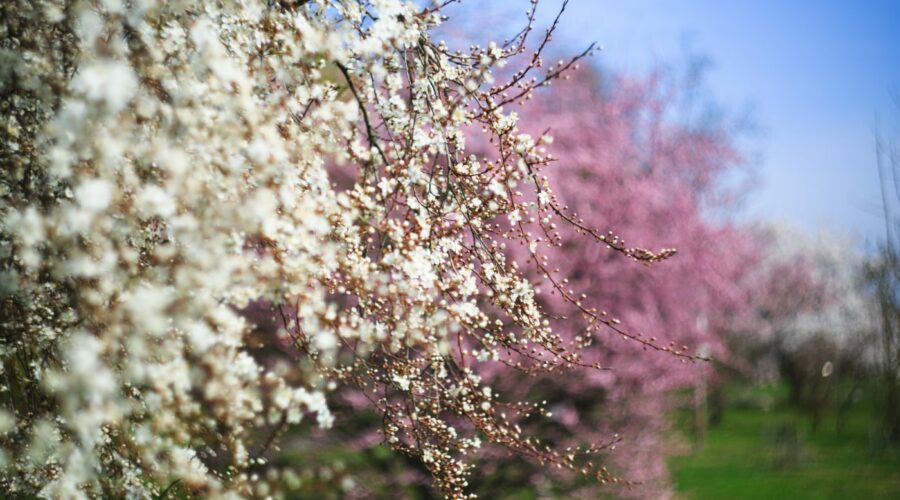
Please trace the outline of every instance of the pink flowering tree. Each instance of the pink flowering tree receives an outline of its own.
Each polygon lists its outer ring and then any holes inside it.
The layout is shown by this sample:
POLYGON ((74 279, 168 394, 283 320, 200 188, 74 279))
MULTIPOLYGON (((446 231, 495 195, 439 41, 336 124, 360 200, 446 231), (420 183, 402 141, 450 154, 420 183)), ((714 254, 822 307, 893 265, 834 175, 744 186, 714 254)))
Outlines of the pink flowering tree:
MULTIPOLYGON (((577 223, 585 221, 615 230, 624 239, 677 247, 678 256, 654 267, 644 266, 619 258, 606 247, 584 243, 579 225, 561 227, 530 246, 513 241, 506 247, 521 265, 552 261, 551 268, 537 271, 546 281, 540 292, 558 330, 565 338, 591 347, 583 352, 582 364, 602 366, 555 380, 545 377, 510 378, 498 371, 490 374, 495 390, 520 397, 533 392, 547 399, 554 424, 549 432, 567 446, 580 442, 596 442, 618 433, 618 447, 606 462, 628 478, 644 483, 632 490, 646 495, 650 488, 665 488, 665 451, 661 433, 666 427, 667 396, 675 389, 691 387, 709 374, 713 364, 673 363, 671 357, 656 351, 662 345, 727 362, 725 335, 750 317, 751 271, 757 263, 760 249, 755 245, 750 231, 722 217, 737 193, 726 191, 726 180, 742 171, 742 159, 734 144, 734 134, 722 126, 694 126, 673 117, 686 89, 663 72, 644 78, 615 77, 603 82, 599 73, 588 70, 574 73, 570 81, 555 84, 519 110, 522 126, 537 136, 546 136, 545 148, 555 161, 545 172, 554 193, 577 223), (631 328, 627 336, 596 326, 585 308, 631 328), (563 291, 552 283, 559 278, 563 291)), ((507 231, 543 235, 536 220, 512 216, 507 231)), ((560 483, 537 474, 531 480, 558 488, 560 483)))

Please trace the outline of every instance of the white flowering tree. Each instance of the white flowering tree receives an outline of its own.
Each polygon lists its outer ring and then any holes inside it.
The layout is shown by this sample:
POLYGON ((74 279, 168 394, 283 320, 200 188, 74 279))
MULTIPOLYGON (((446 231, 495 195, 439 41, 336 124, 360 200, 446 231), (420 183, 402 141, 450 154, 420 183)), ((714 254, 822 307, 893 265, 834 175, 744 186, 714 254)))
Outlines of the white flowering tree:
POLYGON ((269 463, 282 431, 312 419, 322 429, 334 425, 327 394, 340 386, 355 386, 382 417, 385 443, 422 463, 444 495, 465 497, 469 452, 486 440, 531 458, 608 481, 618 481, 591 457, 609 442, 582 449, 554 450, 518 426, 524 415, 547 413, 540 405, 505 400, 480 382, 480 363, 503 363, 525 372, 599 368, 580 361, 590 336, 570 344, 552 331, 521 266, 533 266, 590 322, 652 348, 693 360, 686 350, 659 346, 582 303, 542 252, 560 243, 555 224, 564 223, 631 259, 652 263, 671 254, 627 247, 616 236, 596 231, 557 202, 541 172, 552 161, 539 140, 519 132, 510 106, 561 75, 593 49, 557 64, 546 65, 540 56, 554 28, 535 39, 533 5, 525 29, 509 40, 458 52, 430 40, 429 31, 443 22, 442 6, 397 0, 345 1, 52 1, 10 0, 0 5, 0 378, 0 491, 51 498, 164 496, 174 491, 207 497, 274 496, 296 482, 295 471, 269 463), (329 178, 329 165, 346 165, 357 175, 350 189, 336 189, 329 178), (276 319, 276 333, 264 336, 247 317, 253 307, 276 319), (467 154, 467 130, 492 148, 489 158, 467 154), (529 262, 512 262, 503 249, 509 243, 529 247, 529 262), (508 61, 519 62, 500 83, 491 74, 508 61), (539 235, 526 231, 522 222, 537 221, 539 235))
POLYGON ((761 274, 773 276, 762 280, 771 283, 773 302, 761 301, 766 326, 771 334, 768 343, 778 358, 781 372, 790 384, 792 402, 809 411, 812 416, 813 431, 817 429, 825 411, 838 396, 841 382, 851 390, 838 406, 838 428, 858 387, 877 366, 882 350, 878 336, 877 305, 866 281, 867 258, 858 247, 858 242, 846 234, 823 231, 811 236, 785 224, 773 224, 760 233, 769 249, 760 268, 761 274))

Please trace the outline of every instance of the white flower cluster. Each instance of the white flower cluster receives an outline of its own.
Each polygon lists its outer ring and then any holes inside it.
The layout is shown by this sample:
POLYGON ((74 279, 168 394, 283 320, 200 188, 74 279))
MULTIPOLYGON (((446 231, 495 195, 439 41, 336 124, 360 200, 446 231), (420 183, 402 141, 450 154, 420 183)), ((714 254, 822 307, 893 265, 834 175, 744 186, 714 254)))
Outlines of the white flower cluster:
POLYGON ((438 5, 424 9, 412 1, 224 0, 213 2, 21 0, 6 2, 0 22, 0 316, 3 391, 0 395, 0 489, 13 496, 147 498, 172 491, 221 498, 277 495, 281 477, 294 477, 267 462, 279 433, 311 414, 323 429, 335 423, 326 402, 329 390, 353 384, 385 415, 386 443, 421 460, 447 496, 463 497, 469 465, 461 458, 484 438, 560 466, 588 470, 528 437, 496 407, 497 394, 480 386, 475 353, 525 369, 575 363, 540 312, 532 285, 504 255, 504 240, 519 240, 535 250, 521 224, 537 215, 551 244, 552 218, 561 213, 539 172, 549 161, 530 138, 516 132, 516 116, 502 109, 570 68, 573 61, 543 69, 539 52, 506 84, 495 83, 489 70, 524 52, 531 26, 506 45, 460 52, 429 41, 428 31, 443 21, 438 5), (466 129, 480 129, 493 152, 480 160, 466 153, 466 129), (277 318, 277 332, 262 331, 246 312, 256 307, 277 318), (353 186, 340 190, 330 181, 337 170, 353 173, 353 186), (530 186, 532 201, 514 186, 530 186), (452 428, 447 418, 469 422, 452 428))

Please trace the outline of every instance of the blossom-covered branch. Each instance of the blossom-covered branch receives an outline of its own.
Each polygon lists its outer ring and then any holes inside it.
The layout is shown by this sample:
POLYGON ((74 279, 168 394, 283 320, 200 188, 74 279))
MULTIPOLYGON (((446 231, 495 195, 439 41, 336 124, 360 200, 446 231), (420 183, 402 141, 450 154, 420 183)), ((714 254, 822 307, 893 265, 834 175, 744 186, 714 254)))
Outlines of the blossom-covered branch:
MULTIPOLYGON (((534 21, 510 43, 456 52, 429 39, 449 1, 424 8, 402 0, 273 2, 231 1, 203 2, 9 1, 1 9, 0 100, 4 113, 0 136, 0 303, 3 372, 0 487, 12 495, 150 497, 176 490, 209 497, 267 496, 291 489, 296 473, 269 460, 285 427, 299 425, 311 416, 325 430, 334 424, 327 395, 344 384, 359 388, 383 418, 386 443, 422 463, 447 497, 465 497, 472 453, 485 439, 532 458, 606 481, 618 480, 588 457, 603 445, 577 452, 556 450, 520 430, 516 414, 546 413, 539 405, 504 401, 481 378, 477 365, 497 359, 524 370, 546 372, 588 366, 577 352, 583 347, 556 334, 527 273, 504 250, 509 237, 528 247, 542 243, 516 224, 535 215, 549 232, 557 219, 627 257, 652 263, 674 253, 632 249, 564 210, 541 175, 553 160, 504 108, 561 76, 593 49, 543 71, 542 53, 554 29, 547 30, 531 60, 506 83, 495 83, 493 72, 521 56, 534 21), (478 156, 466 146, 470 129, 479 130, 492 151, 478 156), (350 185, 340 189, 333 180, 335 164, 356 172, 350 185), (257 327, 263 319, 278 325, 273 334, 257 327)), ((582 312, 649 347, 686 354, 625 331, 617 321, 582 307, 582 312)), ((564 298, 579 305, 562 280, 549 280, 564 298)), ((535 265, 550 275, 532 250, 535 265)))

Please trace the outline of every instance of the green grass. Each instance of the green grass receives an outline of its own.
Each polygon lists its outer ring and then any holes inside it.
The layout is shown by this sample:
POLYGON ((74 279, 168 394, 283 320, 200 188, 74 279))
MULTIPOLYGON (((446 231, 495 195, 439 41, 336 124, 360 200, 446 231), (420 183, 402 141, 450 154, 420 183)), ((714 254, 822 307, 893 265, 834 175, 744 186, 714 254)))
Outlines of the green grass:
MULTIPOLYGON (((843 432, 837 433, 834 411, 827 413, 816 433, 812 433, 810 417, 786 405, 786 391, 782 385, 748 389, 732 389, 727 393, 724 417, 719 425, 709 429, 699 450, 673 456, 668 462, 679 497, 699 499, 753 499, 786 498, 797 499, 900 498, 900 452, 879 450, 878 441, 871 437, 875 421, 866 401, 856 404, 850 412, 843 432)), ((679 428, 686 429, 687 414, 678 414, 679 428)))

